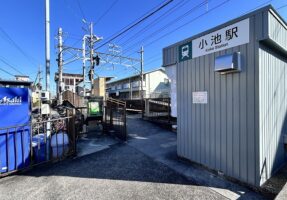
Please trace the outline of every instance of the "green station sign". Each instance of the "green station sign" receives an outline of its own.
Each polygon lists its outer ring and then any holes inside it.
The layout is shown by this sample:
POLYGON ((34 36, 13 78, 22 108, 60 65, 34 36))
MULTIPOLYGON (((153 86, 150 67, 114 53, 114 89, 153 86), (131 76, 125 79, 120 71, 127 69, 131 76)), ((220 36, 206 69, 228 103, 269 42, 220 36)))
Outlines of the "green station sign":
POLYGON ((178 61, 180 62, 185 61, 191 59, 192 59, 192 42, 188 42, 190 43, 186 43, 179 46, 178 51, 178 61))

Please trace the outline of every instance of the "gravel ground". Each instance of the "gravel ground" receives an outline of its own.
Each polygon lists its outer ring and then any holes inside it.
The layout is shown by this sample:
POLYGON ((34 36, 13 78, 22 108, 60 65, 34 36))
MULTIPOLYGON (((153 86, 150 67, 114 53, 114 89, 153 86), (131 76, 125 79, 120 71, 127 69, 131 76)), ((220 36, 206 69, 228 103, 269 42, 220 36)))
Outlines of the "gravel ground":
POLYGON ((224 199, 224 197, 212 190, 206 187, 194 185, 183 176, 177 173, 166 166, 146 156, 132 147, 122 144, 117 144, 108 149, 82 157, 74 159, 70 159, 56 164, 40 167, 25 173, 0 179, 0 200, 13 199, 102 199, 198 199, 224 199))

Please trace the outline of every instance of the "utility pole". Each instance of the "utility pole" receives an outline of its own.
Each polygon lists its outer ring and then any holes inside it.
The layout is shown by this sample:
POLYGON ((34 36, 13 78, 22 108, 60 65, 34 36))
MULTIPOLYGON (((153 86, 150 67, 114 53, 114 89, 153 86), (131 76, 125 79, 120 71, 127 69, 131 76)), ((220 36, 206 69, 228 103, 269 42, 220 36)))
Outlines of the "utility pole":
POLYGON ((63 67, 63 45, 62 32, 62 28, 59 28, 58 31, 58 44, 59 42, 58 47, 59 50, 58 55, 58 60, 57 58, 58 64, 58 89, 57 87, 58 93, 58 104, 62 105, 62 83, 63 67))
MULTIPOLYGON (((45 43, 46 51, 45 49, 46 55, 46 91, 49 93, 48 102, 50 101, 50 95, 51 97, 50 90, 50 0, 46 0, 45 3, 45 43)), ((50 118, 50 110, 48 113, 48 121, 46 125, 47 133, 47 139, 49 140, 51 137, 51 129, 50 131, 51 123, 49 122, 50 118)), ((47 145, 46 150, 46 156, 48 159, 46 160, 49 160, 50 150, 49 145, 47 145)))
POLYGON ((141 84, 141 88, 140 90, 141 96, 142 112, 142 119, 144 116, 144 101, 143 86, 143 76, 144 60, 144 49, 142 45, 140 52, 141 57, 140 62, 140 70, 141 84))
POLYGON ((94 41, 93 28, 93 24, 91 21, 90 26, 90 66, 91 72, 90 70, 91 76, 91 96, 92 94, 93 89, 94 77, 94 48, 93 50, 94 46, 94 41))
POLYGON ((45 49, 46 56, 45 54, 46 60, 46 91, 50 92, 50 0, 46 0, 45 3, 45 44, 46 50, 45 49))
POLYGON ((86 94, 86 84, 85 86, 86 82, 86 35, 84 35, 82 43, 82 56, 83 58, 82 63, 83 67, 82 65, 83 69, 83 86, 84 92, 83 90, 84 94, 83 94, 85 98, 86 94))
POLYGON ((38 83, 39 86, 38 87, 39 91, 42 91, 42 78, 43 80, 42 75, 41 65, 39 65, 39 69, 38 73, 39 79, 39 85, 38 83))

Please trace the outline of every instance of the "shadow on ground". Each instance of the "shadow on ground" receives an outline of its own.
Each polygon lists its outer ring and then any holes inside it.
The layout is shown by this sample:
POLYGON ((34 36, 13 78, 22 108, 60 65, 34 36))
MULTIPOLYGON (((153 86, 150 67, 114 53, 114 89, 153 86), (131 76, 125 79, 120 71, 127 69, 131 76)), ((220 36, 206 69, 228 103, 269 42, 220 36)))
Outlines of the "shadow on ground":
MULTIPOLYGON (((178 159, 176 152, 176 137, 175 133, 164 130, 148 122, 143 121, 134 116, 128 119, 128 129, 130 136, 128 143, 114 143, 105 139, 103 141, 104 148, 95 153, 91 152, 91 146, 85 149, 91 154, 83 154, 84 156, 66 160, 58 163, 37 167, 30 171, 21 174, 0 179, 0 199, 265 199, 262 195, 258 194, 247 189, 221 179, 206 171, 178 159)), ((87 135, 86 139, 83 140, 81 146, 86 146, 85 142, 89 139, 99 140, 98 136, 87 135)))

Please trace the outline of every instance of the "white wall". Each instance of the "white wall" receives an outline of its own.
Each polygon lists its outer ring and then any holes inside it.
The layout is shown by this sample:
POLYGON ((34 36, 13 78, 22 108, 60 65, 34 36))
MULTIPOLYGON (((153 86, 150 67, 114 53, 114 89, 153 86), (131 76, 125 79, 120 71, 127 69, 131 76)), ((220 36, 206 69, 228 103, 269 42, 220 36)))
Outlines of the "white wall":
POLYGON ((170 89, 171 105, 171 116, 173 117, 177 117, 177 97, 176 80, 176 65, 172 65, 172 66, 165 67, 167 76, 168 76, 170 83, 170 89))

